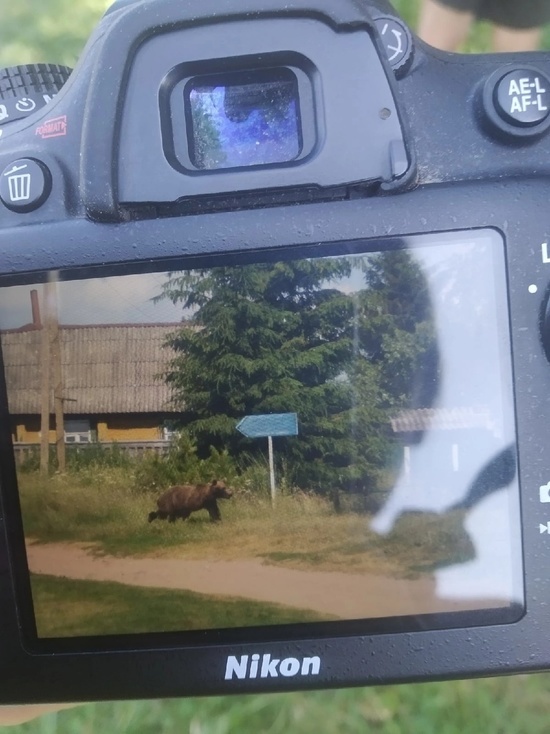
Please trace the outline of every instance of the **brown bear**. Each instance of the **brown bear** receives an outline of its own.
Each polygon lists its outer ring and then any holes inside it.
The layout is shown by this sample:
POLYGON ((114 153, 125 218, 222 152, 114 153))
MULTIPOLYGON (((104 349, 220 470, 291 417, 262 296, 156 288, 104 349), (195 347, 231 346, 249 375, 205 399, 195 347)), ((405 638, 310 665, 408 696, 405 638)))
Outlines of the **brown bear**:
POLYGON ((148 519, 149 523, 158 518, 163 520, 168 518, 169 522, 174 522, 178 517, 184 520, 193 512, 203 509, 207 510, 212 522, 221 521, 221 516, 217 503, 217 499, 228 499, 232 497, 232 492, 228 489, 223 481, 215 480, 208 484, 184 485, 174 486, 167 490, 157 501, 158 511, 149 513, 148 519))

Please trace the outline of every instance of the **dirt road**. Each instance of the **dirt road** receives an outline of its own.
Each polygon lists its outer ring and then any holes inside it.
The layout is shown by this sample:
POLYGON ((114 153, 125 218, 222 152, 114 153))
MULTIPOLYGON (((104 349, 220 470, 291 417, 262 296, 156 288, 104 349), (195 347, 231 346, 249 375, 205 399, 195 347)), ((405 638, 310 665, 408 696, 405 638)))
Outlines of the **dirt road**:
POLYGON ((430 578, 410 580, 396 579, 369 574, 296 570, 263 564, 259 559, 249 559, 225 561, 115 557, 94 555, 84 547, 74 544, 27 544, 30 572, 74 579, 117 582, 135 586, 186 590, 222 597, 237 597, 311 610, 334 617, 350 619, 441 612, 500 605, 489 600, 484 604, 479 601, 451 601, 436 599, 434 583, 430 578))

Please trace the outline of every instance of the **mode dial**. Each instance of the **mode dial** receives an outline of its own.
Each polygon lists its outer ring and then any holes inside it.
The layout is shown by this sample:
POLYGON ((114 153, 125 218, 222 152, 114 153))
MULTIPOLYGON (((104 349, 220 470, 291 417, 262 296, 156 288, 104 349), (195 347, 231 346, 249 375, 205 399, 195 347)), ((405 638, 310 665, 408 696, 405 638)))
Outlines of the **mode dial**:
POLYGON ((384 50, 391 66, 397 77, 403 76, 408 69, 412 60, 413 50, 413 42, 411 33, 405 24, 401 19, 390 16, 386 16, 375 19, 375 24, 383 44, 384 50))
POLYGON ((33 113, 46 105, 60 90, 70 75, 72 70, 68 67, 48 64, 33 64, 0 69, 0 126, 19 120, 33 113))

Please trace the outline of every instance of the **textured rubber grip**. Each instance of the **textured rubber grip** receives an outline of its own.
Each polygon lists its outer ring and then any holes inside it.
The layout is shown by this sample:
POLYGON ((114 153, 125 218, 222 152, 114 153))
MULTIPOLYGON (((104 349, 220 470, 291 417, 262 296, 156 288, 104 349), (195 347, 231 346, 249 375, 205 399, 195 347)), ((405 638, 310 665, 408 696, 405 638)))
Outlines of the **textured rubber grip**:
POLYGON ((50 64, 34 64, 0 69, 0 127, 27 117, 48 104, 62 87, 71 74, 71 68, 50 64))
POLYGON ((36 64, 32 65, 24 65, 0 69, 0 100, 11 100, 18 97, 30 96, 35 93, 52 95, 57 93, 68 79, 72 70, 64 66, 49 64, 36 64))

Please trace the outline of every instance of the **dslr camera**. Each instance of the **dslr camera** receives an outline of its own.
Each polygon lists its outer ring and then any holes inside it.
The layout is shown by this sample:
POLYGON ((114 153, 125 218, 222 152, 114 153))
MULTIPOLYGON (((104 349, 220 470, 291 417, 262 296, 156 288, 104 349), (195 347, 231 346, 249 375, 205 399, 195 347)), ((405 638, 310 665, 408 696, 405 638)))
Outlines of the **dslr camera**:
POLYGON ((542 670, 550 666, 548 635, 550 532, 548 440, 550 376, 550 215, 550 57, 544 53, 462 57, 439 52, 422 44, 384 0, 118 0, 99 23, 74 71, 47 65, 9 68, 0 72, 0 470, 1 474, 0 697, 2 703, 120 699, 290 690, 443 679, 542 670))

